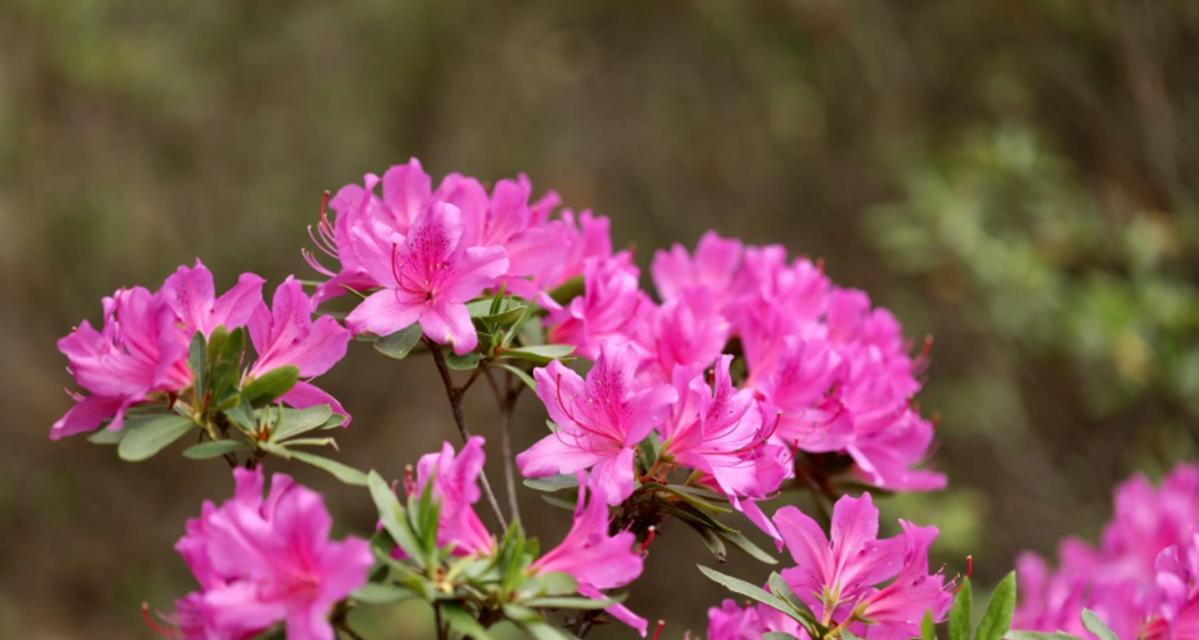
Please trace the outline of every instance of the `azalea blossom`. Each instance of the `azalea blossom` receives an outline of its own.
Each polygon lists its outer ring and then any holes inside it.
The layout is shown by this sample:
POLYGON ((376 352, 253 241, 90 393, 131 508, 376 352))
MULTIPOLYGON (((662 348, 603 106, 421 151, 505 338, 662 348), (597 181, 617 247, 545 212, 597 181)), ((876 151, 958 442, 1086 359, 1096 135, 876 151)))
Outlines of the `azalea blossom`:
POLYGON ((218 298, 215 294, 214 277, 198 258, 192 267, 181 266, 166 279, 161 290, 161 294, 175 314, 185 338, 189 340, 198 331, 208 338, 214 329, 221 325, 230 330, 246 325, 257 306, 261 304, 264 279, 256 274, 244 273, 240 276, 237 284, 218 298))
POLYGON ((495 545, 495 541, 475 512, 472 506, 481 498, 478 482, 485 460, 483 437, 471 436, 463 446, 461 452, 457 456, 451 443, 444 443, 440 452, 423 455, 418 462, 416 484, 412 491, 418 496, 432 483, 432 497, 440 503, 438 546, 449 547, 457 556, 491 552, 495 545))
POLYGON ((1199 465, 1181 464, 1165 477, 1158 488, 1138 474, 1118 486, 1114 495, 1115 513, 1096 546, 1073 538, 1060 544, 1058 568, 1052 570, 1044 560, 1032 554, 1023 554, 1018 562, 1021 592, 1031 596, 1020 600, 1012 627, 1027 630, 1061 630, 1087 637, 1079 617, 1083 609, 1090 609, 1120 637, 1168 638, 1171 625, 1185 629, 1195 624, 1189 588, 1184 585, 1194 577, 1189 571, 1194 534, 1199 530, 1199 465))
POLYGON ((508 269, 508 259, 502 246, 466 247, 462 244, 463 224, 459 208, 438 201, 417 216, 402 244, 395 246, 387 264, 374 264, 367 267, 385 287, 367 298, 346 318, 347 326, 356 333, 370 332, 379 335, 390 335, 418 321, 427 337, 439 343, 451 345, 456 354, 464 354, 474 349, 477 343, 477 335, 465 303, 489 287, 508 269))
MULTIPOLYGON (((590 598, 604 599, 602 590, 622 587, 632 582, 643 572, 643 558, 634 548, 636 541, 634 534, 626 530, 609 536, 608 508, 602 499, 588 499, 585 478, 580 477, 578 500, 571 529, 559 544, 535 561, 531 567, 532 573, 557 572, 569 574, 579 583, 578 592, 590 598)), ((615 604, 605 609, 609 614, 636 629, 644 637, 647 631, 647 621, 620 604, 615 604)))
POLYGON ((188 520, 185 534, 175 546, 199 583, 200 589, 179 600, 174 621, 188 639, 248 638, 284 621, 288 638, 307 640, 332 640, 335 636, 328 618, 334 604, 365 583, 373 559, 366 541, 352 537, 339 542, 330 540, 331 519, 320 495, 295 483, 288 475, 274 474, 268 495, 263 499, 263 472, 235 469, 236 493, 219 507, 205 501, 200 517, 188 520))
POLYGON ((516 461, 523 475, 533 477, 576 472, 591 468, 595 492, 609 504, 617 504, 629 496, 634 488, 634 449, 651 431, 665 420, 669 407, 677 398, 675 390, 667 385, 640 386, 633 383, 639 359, 631 347, 605 346, 585 380, 557 361, 534 371, 538 394, 557 430, 517 456, 516 461))
POLYGON ((929 574, 927 550, 937 535, 936 527, 918 527, 901 520, 902 533, 894 538, 878 539, 878 513, 868 492, 859 497, 842 496, 835 505, 829 537, 813 519, 792 506, 780 508, 774 519, 796 566, 783 571, 781 575, 795 593, 811 607, 822 624, 849 624, 856 634, 872 638, 907 638, 919 635, 921 619, 929 611, 936 621, 944 619, 953 598, 940 573, 929 574))
POLYGON ((574 345, 580 355, 594 360, 606 344, 637 345, 633 337, 642 333, 642 325, 648 320, 647 315, 652 309, 652 302, 638 286, 639 273, 629 253, 624 252, 608 258, 586 260, 583 269, 583 294, 572 299, 564 308, 544 295, 539 300, 550 312, 547 323, 550 327, 548 337, 551 342, 574 345))
POLYGON ((77 383, 89 395, 73 394, 76 404, 51 427, 50 438, 55 440, 94 429, 109 419, 109 429, 118 430, 122 427, 126 409, 149 400, 153 394, 178 392, 190 385, 191 374, 186 365, 187 344, 176 327, 176 315, 164 297, 141 287, 117 290, 112 296, 103 299, 104 323, 101 331, 97 331, 85 320, 69 334, 58 341, 58 348, 68 359, 68 369, 77 383))
POLYGON ((752 499, 766 497, 779 488, 783 480, 791 475, 790 458, 785 448, 772 443, 772 436, 778 424, 777 417, 764 419, 752 390, 737 390, 732 384, 730 372, 733 356, 723 355, 718 358, 710 386, 704 379, 704 373, 677 367, 675 385, 680 400, 673 406, 670 417, 661 428, 663 458, 702 472, 740 510, 745 510, 746 498, 751 506, 746 514, 774 537, 778 533, 765 517, 758 518, 752 499))
POLYGON ((259 299, 247 326, 249 336, 258 356, 247 372, 250 379, 285 365, 296 366, 302 379, 279 399, 297 409, 326 403, 335 412, 347 417, 342 426, 349 426, 350 415, 335 397, 312 384, 309 380, 325 373, 345 356, 351 333, 330 316, 323 315, 313 320, 315 303, 303 290, 301 283, 290 275, 275 291, 270 309, 259 299))

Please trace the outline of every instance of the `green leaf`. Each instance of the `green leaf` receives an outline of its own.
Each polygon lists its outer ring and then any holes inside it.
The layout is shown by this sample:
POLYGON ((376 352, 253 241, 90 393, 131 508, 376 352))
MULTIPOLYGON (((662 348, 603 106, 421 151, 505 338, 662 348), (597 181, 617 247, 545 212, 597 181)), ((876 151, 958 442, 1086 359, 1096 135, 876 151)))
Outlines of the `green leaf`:
POLYGON ((194 445, 183 451, 184 457, 196 460, 201 460, 215 458, 234 451, 251 449, 246 442, 240 440, 222 439, 224 440, 208 441, 194 445))
POLYGON ((1117 640, 1117 636, 1107 625, 1103 620, 1090 609, 1084 609, 1082 613, 1082 621, 1085 628, 1101 640, 1117 640))
POLYGON ((395 333, 379 338, 373 344, 374 348, 382 354, 395 359, 402 359, 408 356, 419 342, 422 335, 422 330, 419 323, 414 323, 395 333))
POLYGON ((841 640, 862 640, 860 637, 850 631, 846 628, 842 628, 839 633, 841 640))
POLYGON ((271 430, 270 437, 272 441, 277 442, 317 429, 326 423, 332 415, 332 410, 329 405, 318 405, 299 410, 286 408, 279 409, 278 420, 271 430))
POLYGON ((351 593, 351 598, 361 603, 378 605, 398 602, 419 597, 419 595, 408 589, 388 584, 376 584, 368 583, 351 593))
POLYGON ((736 594, 747 597, 755 601, 775 609, 797 620, 801 620, 787 602, 781 598, 743 580, 719 572, 702 565, 697 565, 700 571, 709 579, 717 583, 736 594))
POLYGON ((224 410, 223 413, 232 424, 249 436, 256 435, 258 424, 256 415, 248 400, 242 395, 238 402, 231 407, 224 410))
POLYGON ((578 487, 578 477, 573 474, 561 474, 538 478, 525 478, 522 483, 527 487, 539 491, 547 492, 551 493, 566 489, 573 489, 578 487))
POLYGON ((1016 599, 1016 577, 1014 572, 1010 572, 997 586, 974 634, 974 640, 1001 640, 1010 627, 1014 611, 1016 599))
POLYGON ((762 635, 762 640, 800 640, 795 636, 785 632, 779 632, 767 632, 762 635))
POLYGON ((132 462, 141 461, 148 459, 196 427, 195 423, 189 418, 172 414, 163 414, 136 420, 127 420, 124 429, 126 433, 118 445, 118 454, 121 459, 132 462))
POLYGON ((126 433, 126 429, 114 430, 104 427, 94 432, 87 437, 87 441, 99 445, 116 445, 122 440, 126 433))
POLYGON ((447 350, 445 357, 446 363, 451 369, 463 371, 468 370, 473 370, 477 367, 483 356, 477 352, 471 352, 461 355, 457 355, 451 350, 447 350))
MULTIPOLYGON (((284 449, 292 458, 321 469, 327 472, 345 484, 360 486, 367 486, 367 476, 361 471, 337 461, 313 454, 301 451, 284 449)), ((284 448, 277 445, 271 445, 272 448, 284 448)), ((263 443, 264 447, 272 443, 263 443)))
POLYGON ((395 494, 384 479, 376 472, 372 470, 367 475, 367 485, 373 501, 379 514, 380 520, 387 532, 408 557, 419 564, 424 562, 420 547, 414 533, 408 523, 408 519, 404 508, 399 502, 395 494))
POLYGON ((931 611, 926 611, 921 624, 921 640, 937 640, 934 620, 931 611))
POLYGON ((750 540, 739 531, 730 532, 720 531, 714 531, 715 535, 732 544, 751 557, 766 564, 772 565, 777 564, 778 560, 750 540))
POLYGON ((540 573, 529 579, 521 589, 523 593, 532 594, 533 597, 539 597, 568 595, 576 593, 578 589, 578 583, 571 575, 563 572, 540 573))
POLYGON ((244 353, 245 329, 238 327, 229 333, 222 325, 213 331, 208 343, 208 361, 210 372, 209 386, 212 398, 222 404, 235 388, 241 376, 241 366, 244 353))
POLYGON ((970 627, 972 619, 972 590, 969 578, 964 578, 956 595, 951 609, 949 613, 949 622, 948 626, 949 640, 970 640, 970 627))
POLYGON ((245 385, 243 389, 243 397, 251 404, 262 404, 272 401, 287 392, 295 385, 299 378, 299 368, 293 365, 285 365, 267 372, 245 385))
POLYGON ((449 626, 452 631, 475 640, 491 640, 491 636, 483 626, 460 604, 447 602, 441 605, 442 618, 449 626))
POLYGON ((189 352, 188 363, 193 375, 193 384, 194 394, 197 399, 197 405, 201 404, 206 394, 207 348, 205 337, 202 332, 197 331, 192 337, 189 344, 189 352))
POLYGON ((768 583, 771 593, 779 597, 790 606, 792 610, 804 620, 813 625, 817 623, 816 617, 807 604, 803 602, 777 572, 772 572, 768 579, 768 583))
POLYGON ((574 352, 575 347, 571 345, 552 344, 533 345, 507 349, 500 352, 500 356, 528 361, 540 365, 547 365, 552 361, 566 358, 574 352))
POLYGON ((311 437, 309 438, 300 438, 290 439, 284 444, 288 447, 307 446, 317 446, 322 447, 331 446, 336 450, 338 449, 335 438, 329 437, 311 437))
POLYGON ((467 307, 472 319, 489 325, 507 327, 518 321, 525 313, 527 306, 511 298, 504 299, 500 304, 496 304, 496 298, 478 300, 468 303, 467 307))
POLYGON ((566 305, 571 300, 579 295, 583 294, 585 290, 583 276, 576 276, 547 293, 551 299, 561 305, 566 305))
POLYGON ((615 601, 609 600, 595 600, 583 597, 555 596, 530 599, 523 602, 525 606, 537 608, 560 609, 595 610, 604 609, 613 605, 615 601))
POLYGON ((498 365, 512 373, 524 384, 532 391, 536 393, 536 383, 533 377, 531 376, 524 370, 507 363, 499 362, 498 365))

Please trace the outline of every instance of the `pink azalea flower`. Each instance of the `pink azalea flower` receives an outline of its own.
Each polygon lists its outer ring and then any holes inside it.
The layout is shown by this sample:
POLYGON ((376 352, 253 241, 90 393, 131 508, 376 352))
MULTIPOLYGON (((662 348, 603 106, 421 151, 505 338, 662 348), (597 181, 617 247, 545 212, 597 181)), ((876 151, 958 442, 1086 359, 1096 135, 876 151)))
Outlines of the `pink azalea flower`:
POLYGON ((464 445, 460 454, 455 456, 453 445, 446 442, 439 453, 430 453, 421 457, 417 466, 417 482, 413 490, 417 496, 422 494, 428 483, 432 482, 432 495, 440 504, 438 546, 451 547, 456 555, 486 554, 492 551, 495 545, 493 538, 474 511, 472 506, 481 498, 477 479, 482 472, 485 459, 483 437, 473 436, 464 445))
POLYGON ((844 496, 835 504, 830 539, 815 521, 794 507, 785 507, 779 510, 774 520, 797 566, 783 571, 782 576, 797 595, 809 605, 822 623, 841 623, 854 619, 870 618, 869 632, 854 631, 870 638, 911 637, 919 634, 919 624, 927 610, 938 620, 943 619, 953 599, 941 575, 928 573, 927 549, 938 533, 934 527, 916 527, 902 521, 903 533, 890 539, 878 539, 878 513, 868 492, 857 498, 844 496), (889 584, 878 588, 879 584, 889 580, 889 584))
POLYGON ((293 407, 302 408, 327 403, 336 412, 347 417, 342 426, 349 426, 350 416, 336 399, 307 380, 323 374, 345 356, 351 333, 330 316, 323 315, 313 320, 315 305, 312 299, 304 293, 301 283, 290 276, 275 291, 270 310, 260 298, 247 326, 251 341, 258 356, 247 372, 250 379, 282 366, 290 365, 298 367, 302 379, 279 399, 293 407))
POLYGON ((1051 571, 1041 559, 1026 553, 1020 560, 1021 591, 1038 596, 1022 599, 1015 616, 1013 627, 1030 630, 1062 630, 1088 637, 1078 618, 1083 608, 1091 609, 1120 637, 1168 638, 1171 623, 1188 630, 1199 620, 1199 612, 1185 595, 1190 592, 1177 586, 1189 579, 1190 547, 1199 524, 1199 466, 1180 465, 1156 488, 1141 476, 1134 476, 1116 489, 1114 519, 1106 526, 1097 549, 1073 539, 1061 543, 1059 567, 1051 571), (1176 624, 1166 618, 1172 616, 1176 624))
POLYGON ((665 301, 684 300, 698 312, 710 310, 719 312, 728 301, 741 294, 733 288, 734 279, 741 267, 743 251, 740 240, 722 238, 715 231, 709 231, 700 238, 693 258, 682 245, 676 244, 668 251, 656 251, 651 267, 651 274, 659 295, 665 301))
POLYGON ((391 166, 380 179, 376 174, 367 174, 362 185, 350 184, 341 188, 328 204, 337 214, 331 223, 323 212, 315 232, 310 227, 310 236, 320 250, 340 264, 336 271, 325 267, 313 253, 304 250, 303 255, 311 267, 331 279, 319 286, 314 297, 318 302, 345 294, 345 288, 361 290, 388 286, 393 247, 403 240, 417 216, 426 210, 431 203, 431 181, 418 160, 412 157, 407 164, 391 166), (383 194, 382 199, 374 192, 381 182, 383 194))
MULTIPOLYGON (((663 441, 662 450, 664 456, 708 475, 736 508, 742 509, 742 498, 763 498, 778 489, 784 479, 790 475, 790 460, 783 448, 769 443, 777 422, 764 423, 751 389, 735 390, 729 371, 733 356, 723 355, 718 358, 711 386, 705 382, 702 374, 691 375, 685 368, 677 368, 675 385, 680 399, 674 406, 670 417, 660 430, 663 441)), ((775 534, 773 527, 767 527, 767 533, 775 534)))
POLYGON ((538 395, 558 429, 516 457, 522 475, 533 477, 576 472, 591 468, 597 493, 610 504, 617 504, 629 496, 634 488, 634 448, 662 422, 678 394, 666 384, 638 388, 633 381, 639 359, 631 348, 611 346, 603 349, 585 380, 556 360, 547 367, 534 370, 538 395))
POLYGON ((76 383, 90 395, 74 395, 77 404, 52 426, 49 437, 54 440, 95 429, 105 420, 110 420, 109 429, 118 430, 122 427, 125 413, 129 407, 148 401, 154 393, 177 393, 189 385, 191 376, 186 364, 187 343, 176 327, 176 317, 165 298, 140 287, 118 291, 103 300, 104 324, 102 331, 97 331, 86 321, 58 342, 58 348, 68 359, 68 369, 76 383))
MULTIPOLYGON (((632 582, 643 572, 643 557, 633 549, 636 541, 634 533, 623 531, 609 536, 608 508, 602 499, 587 500, 586 481, 580 477, 579 497, 571 528, 561 543, 534 562, 531 569, 534 573, 562 572, 571 575, 579 584, 578 592, 592 599, 604 599, 602 590, 622 587, 632 582)), ((616 604, 605 609, 608 613, 637 630, 644 637, 647 631, 647 621, 633 613, 621 604, 616 604)))
MULTIPOLYGON (((565 248, 563 254, 558 262, 550 264, 533 276, 533 280, 537 287, 543 290, 550 290, 584 273, 584 267, 589 261, 606 259, 612 256, 612 247, 610 235, 610 223, 607 217, 594 215, 589 211, 584 211, 576 215, 573 211, 564 210, 561 215, 563 226, 561 230, 563 243, 565 248)), ((546 207, 544 198, 540 210, 544 211, 546 207)), ((535 212, 535 217, 548 214, 535 212)), ((556 204, 556 200, 551 198, 550 203, 556 204)), ((534 207, 534 212, 538 211, 538 207, 534 207)))
POLYGON ((707 636, 709 640, 760 640, 766 632, 780 632, 790 634, 801 640, 809 640, 810 636, 796 621, 773 609, 762 605, 755 605, 741 608, 732 599, 725 599, 720 607, 709 608, 708 613, 709 624, 707 636))
POLYGON ((176 545, 201 587, 178 602, 176 620, 188 639, 248 638, 280 622, 286 622, 287 637, 308 640, 332 640, 336 636, 327 618, 334 605, 364 583, 373 560, 367 542, 353 537, 337 542, 329 540, 331 520, 320 495, 293 482, 290 477, 278 473, 273 477, 269 494, 264 500, 262 470, 248 471, 240 469, 233 471, 237 486, 235 496, 218 507, 206 501, 200 517, 187 521, 187 532, 176 545))
POLYGON ((610 258, 588 260, 583 268, 584 294, 576 297, 564 308, 558 306, 545 295, 540 300, 550 311, 548 323, 551 327, 548 336, 552 342, 576 346, 580 355, 594 360, 606 343, 632 344, 631 337, 640 334, 652 303, 638 285, 638 271, 626 251, 610 258))
POLYGON ((1158 614, 1146 626, 1143 636, 1148 640, 1181 640, 1189 638, 1199 638, 1199 533, 1195 533, 1186 545, 1169 547, 1161 552, 1156 561, 1156 573, 1154 599, 1158 614))
POLYGON ((647 355, 642 365, 639 377, 652 382, 665 383, 671 382, 676 368, 681 367, 692 370, 702 370, 711 366, 727 342, 731 327, 723 317, 716 315, 697 316, 690 308, 676 301, 671 301, 653 310, 651 320, 644 325, 646 335, 633 337, 642 344, 647 355))
MULTIPOLYGON (((418 321, 427 336, 436 342, 452 345, 455 353, 465 354, 477 346, 477 335, 465 305, 471 299, 495 284, 496 278, 508 270, 508 260, 502 247, 464 247, 461 241, 463 226, 459 209, 451 204, 435 203, 416 217, 403 244, 395 247, 390 260, 390 277, 385 284, 386 288, 369 296, 347 317, 347 325, 356 333, 368 332, 386 336, 418 321)), ((380 269, 377 264, 372 271, 378 278, 380 269)))
MULTIPOLYGON (((498 246, 504 248, 509 259, 509 267, 503 281, 512 293, 533 298, 539 289, 529 278, 559 262, 567 249, 567 231, 563 221, 537 220, 528 201, 531 194, 531 184, 523 174, 518 180, 501 180, 496 183, 489 199, 479 184, 472 179, 460 178, 451 191, 463 195, 457 200, 449 196, 446 200, 461 207, 464 224, 463 241, 466 246, 498 246)), ((548 216, 548 211, 538 214, 548 216)))
POLYGON ((161 294, 178 318, 182 330, 188 341, 198 330, 207 338, 218 325, 230 330, 246 325, 255 309, 261 302, 264 279, 254 273, 245 273, 241 275, 236 285, 217 299, 216 295, 213 274, 197 259, 193 267, 180 266, 163 284, 161 294))

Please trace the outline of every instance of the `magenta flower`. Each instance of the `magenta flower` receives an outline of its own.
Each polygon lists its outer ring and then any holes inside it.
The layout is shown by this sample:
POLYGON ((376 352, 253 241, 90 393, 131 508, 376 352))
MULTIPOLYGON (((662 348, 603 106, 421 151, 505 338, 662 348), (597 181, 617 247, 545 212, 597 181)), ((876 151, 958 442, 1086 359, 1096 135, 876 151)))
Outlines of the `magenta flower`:
POLYGON ((1180 640, 1188 638, 1199 638, 1199 533, 1195 533, 1187 544, 1169 547, 1161 552, 1156 561, 1155 593, 1153 599, 1157 609, 1157 616, 1146 625, 1143 635, 1147 640, 1180 640))
POLYGON ((629 496, 634 488, 634 448, 656 427, 663 422, 671 404, 678 398, 675 390, 668 385, 654 385, 638 388, 633 381, 639 359, 631 348, 610 346, 603 349, 585 380, 556 360, 547 367, 534 370, 538 394, 557 430, 517 456, 516 460, 523 475, 533 477, 572 473, 591 468, 596 493, 610 504, 617 504, 629 496))
POLYGON ((743 252, 741 242, 734 239, 723 238, 713 231, 709 231, 700 238, 693 257, 678 243, 669 250, 656 252, 651 267, 653 281, 661 298, 666 301, 681 300, 692 306, 697 312, 710 311, 720 312, 729 301, 741 293, 733 289, 734 279, 741 269, 743 252))
POLYGON ((730 325, 724 318, 718 315, 697 316, 689 307, 677 301, 671 301, 653 310, 651 320, 643 325, 645 336, 634 336, 647 354, 638 377, 652 382, 665 383, 671 382, 677 367, 698 371, 709 368, 720 354, 729 337, 730 325))
POLYGON ((208 337, 216 327, 223 326, 230 330, 246 325, 257 306, 261 304, 264 279, 254 273, 243 273, 235 286, 218 298, 215 294, 214 277, 198 258, 193 267, 179 266, 175 273, 166 278, 160 293, 176 315, 186 339, 190 339, 197 331, 208 337))
POLYGON ((1183 464, 1171 472, 1157 489, 1144 476, 1134 476, 1115 489, 1115 515, 1104 531, 1098 548, 1070 538, 1060 545, 1058 569, 1050 570, 1042 559, 1027 553, 1019 559, 1021 590, 1036 597, 1022 598, 1014 619, 1014 628, 1045 631, 1061 629, 1087 637, 1078 617, 1084 607, 1095 612, 1119 637, 1168 637, 1166 615, 1175 616, 1183 626, 1193 624, 1188 601, 1179 597, 1178 583, 1191 560, 1188 549, 1199 526, 1199 466, 1183 464))
MULTIPOLYGON (((608 508, 602 499, 587 500, 586 481, 580 477, 578 500, 571 529, 560 543, 532 564, 533 574, 559 572, 571 575, 579 584, 578 592, 590 598, 604 599, 602 590, 622 587, 632 582, 643 572, 643 558, 634 548, 636 540, 633 533, 625 530, 609 536, 608 508)), ((607 608, 608 613, 637 630, 645 637, 648 622, 618 603, 607 608)))
POLYGON ((464 247, 462 241, 463 225, 458 207, 443 203, 435 203, 416 217, 403 244, 395 247, 391 256, 390 277, 384 289, 369 296, 347 317, 347 325, 356 333, 368 332, 386 336, 419 321, 426 336, 439 343, 450 344, 456 353, 463 354, 473 350, 477 343, 477 334, 464 304, 490 286, 508 269, 508 260, 502 247, 464 247))
POLYGON ((725 599, 719 607, 709 608, 708 613, 709 626, 707 636, 709 640, 760 640, 767 632, 778 632, 787 633, 801 640, 809 640, 809 636, 799 623, 774 609, 761 605, 740 607, 732 599, 725 599))
POLYGON ((548 336, 552 342, 577 346, 578 354, 594 360, 605 345, 611 343, 623 345, 634 344, 631 337, 647 332, 643 326, 652 307, 652 301, 638 287, 639 272, 626 251, 610 258, 588 260, 583 268, 584 294, 576 297, 563 309, 544 295, 540 300, 550 311, 548 323, 551 327, 548 336))
POLYGON ((495 545, 493 538, 474 511, 472 506, 481 498, 477 479, 482 472, 485 459, 483 448, 484 439, 474 435, 464 445, 460 454, 455 456, 453 445, 446 442, 439 453, 430 453, 421 457, 417 466, 417 481, 413 491, 419 496, 424 490, 428 483, 432 482, 432 497, 440 503, 440 514, 438 536, 438 546, 450 547, 456 555, 486 554, 492 551, 495 545))
POLYGON ((336 412, 347 417, 342 426, 349 426, 350 416, 336 398, 312 384, 308 379, 324 374, 345 356, 351 333, 330 316, 324 315, 313 320, 314 301, 304 292, 301 283, 290 276, 275 290, 271 310, 259 299, 247 326, 251 341, 258 355, 247 374, 251 379, 279 367, 288 365, 297 366, 302 379, 279 399, 293 407, 302 408, 327 403, 336 412))
POLYGON ((316 289, 315 297, 318 302, 345 294, 345 289, 363 290, 389 286, 391 259, 395 245, 402 242, 416 217, 431 205, 431 181, 416 158, 411 158, 407 164, 391 166, 380 179, 376 174, 367 174, 362 185, 352 184, 343 186, 327 204, 337 212, 334 222, 330 222, 323 211, 315 231, 310 227, 310 236, 319 250, 339 262, 339 270, 330 270, 311 252, 303 251, 304 258, 316 271, 331 278, 316 289), (374 192, 381 182, 383 194, 382 199, 374 192))
MULTIPOLYGON (((742 498, 763 498, 778 489, 784 479, 791 474, 790 459, 783 448, 769 443, 777 424, 775 420, 764 422, 751 389, 738 390, 731 384, 730 367, 733 356, 723 355, 718 358, 711 386, 705 382, 703 374, 690 375, 686 369, 676 368, 676 389, 680 399, 674 406, 670 417, 660 430, 663 441, 662 450, 664 457, 707 474, 736 508, 742 509, 742 498)), ((767 533, 775 534, 772 527, 767 526, 767 533)))
POLYGON ((335 634, 327 618, 334 604, 365 583, 373 559, 366 541, 351 537, 339 542, 329 540, 331 520, 320 495, 293 482, 290 477, 277 473, 272 480, 270 491, 264 501, 262 471, 234 470, 237 487, 235 496, 218 507, 206 501, 199 518, 187 520, 187 532, 175 545, 200 584, 200 589, 179 600, 175 620, 187 638, 247 638, 284 621, 288 637, 309 640, 332 640, 335 634))
MULTIPOLYGON (((560 261, 550 264, 534 275, 533 281, 536 286, 544 290, 550 290, 584 273, 584 267, 589 261, 606 259, 612 256, 612 247, 610 235, 610 223, 607 217, 594 215, 589 211, 584 211, 576 215, 572 210, 563 210, 561 214, 564 251, 560 261)), ((535 219, 548 216, 548 209, 557 204, 556 194, 550 194, 533 208, 535 219)))
POLYGON ((935 527, 917 527, 900 520, 904 533, 889 539, 878 539, 878 513, 868 492, 858 498, 843 495, 834 506, 830 540, 817 523, 794 507, 784 507, 776 513, 774 520, 797 566, 783 571, 782 576, 797 595, 809 605, 822 623, 861 625, 860 620, 870 619, 868 638, 908 637, 919 636, 920 623, 927 610, 937 621, 944 618, 953 599, 941 575, 928 573, 927 549, 938 533, 935 527), (889 580, 889 584, 880 588, 875 585, 889 580))
POLYGON ((50 438, 55 440, 94 429, 109 419, 109 429, 118 430, 122 427, 126 410, 130 407, 150 400, 153 394, 178 392, 190 385, 191 374, 186 365, 187 342, 176 327, 176 317, 164 297, 140 287, 118 291, 103 300, 104 324, 102 331, 96 331, 86 320, 58 342, 58 348, 68 359, 68 369, 76 383, 90 395, 72 394, 77 403, 51 427, 50 438))

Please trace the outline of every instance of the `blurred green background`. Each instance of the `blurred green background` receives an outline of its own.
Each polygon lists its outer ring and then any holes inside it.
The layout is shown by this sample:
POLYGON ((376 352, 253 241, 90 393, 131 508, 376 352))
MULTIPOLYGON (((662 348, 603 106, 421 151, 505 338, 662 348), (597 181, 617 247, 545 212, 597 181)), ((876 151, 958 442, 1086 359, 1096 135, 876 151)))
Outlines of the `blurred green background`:
MULTIPOLYGON (((0 400, 10 414, 0 468, 0 636, 36 638, 148 638, 137 608, 144 599, 163 610, 194 584, 171 547, 203 498, 223 499, 232 487, 223 465, 184 462, 172 454, 133 466, 80 438, 51 444, 45 434, 69 404, 61 389, 69 380, 54 341, 82 318, 98 319, 99 298, 121 285, 156 284, 178 264, 202 257, 228 286, 245 269, 271 277, 310 273, 299 256, 322 193, 416 154, 435 177, 454 170, 492 180, 526 170, 539 189, 559 189, 567 204, 611 215, 618 246, 633 245, 643 266, 657 247, 693 242, 707 228, 823 259, 836 282, 865 289, 899 315, 912 339, 936 336, 923 409, 941 416, 935 466, 950 474, 948 492, 886 500, 886 514, 942 526, 937 558, 953 573, 972 552, 978 577, 989 584, 1009 569, 1019 548, 1050 551, 1058 537, 1074 530, 1092 538, 1108 515, 1112 484, 1138 468, 1154 474, 1195 453, 1199 422, 1199 78, 1199 4, 1186 0, 1037 0, 602 2, 268 1, 0 0, 0 256, 4 297, 0 400)), ((346 462, 395 474, 454 431, 428 361, 389 362, 358 344, 324 383, 356 416, 340 439, 346 462)), ((629 604, 651 619, 667 619, 665 638, 704 628, 705 608, 724 596, 689 567, 706 552, 691 532, 675 525, 658 540, 629 604)), ((328 494, 347 531, 369 531, 374 520, 367 497, 303 469, 288 469, 328 494)), ((405 608, 361 624, 402 638, 428 635, 426 614, 405 608)), ((566 524, 531 494, 523 497, 531 528, 551 545, 566 524)), ((531 443, 542 428, 542 412, 526 397, 520 414, 517 444, 531 443)), ((495 434, 485 393, 467 408, 478 432, 495 434)), ((738 559, 727 570, 756 581, 767 571, 738 559)), ((614 628, 591 637, 629 637, 614 628)))

